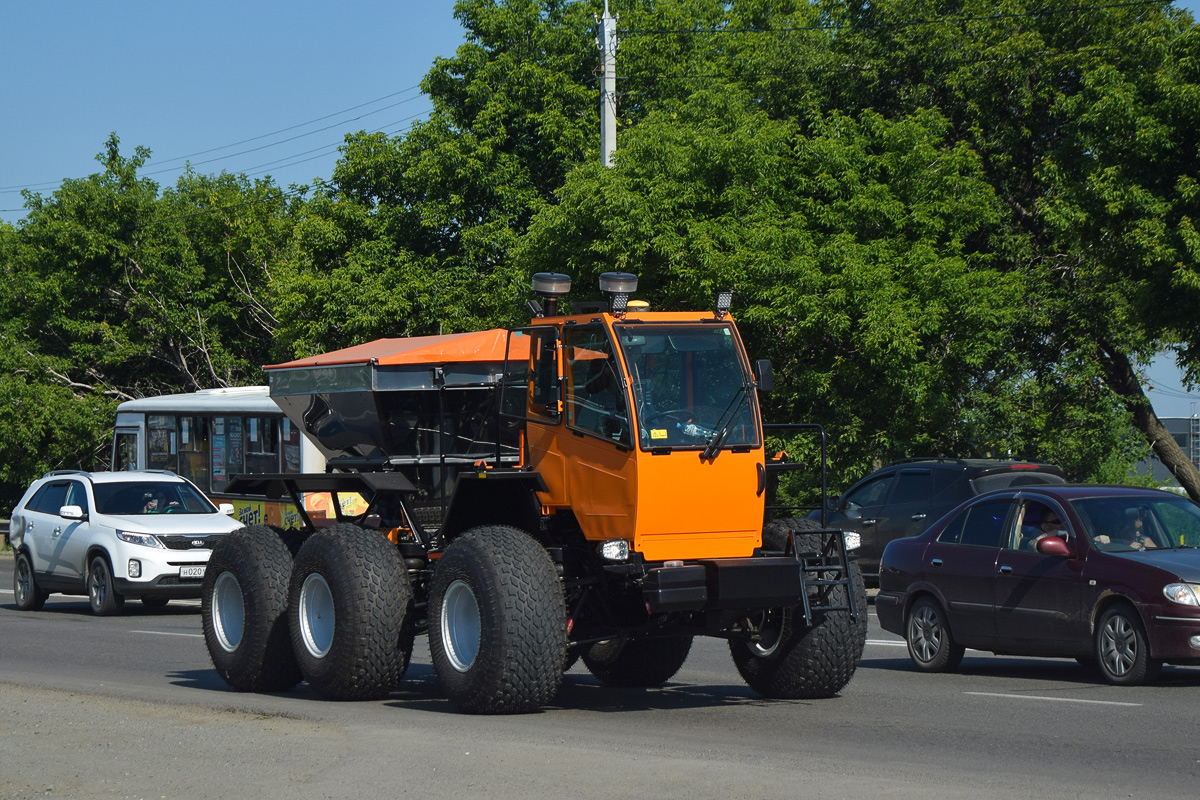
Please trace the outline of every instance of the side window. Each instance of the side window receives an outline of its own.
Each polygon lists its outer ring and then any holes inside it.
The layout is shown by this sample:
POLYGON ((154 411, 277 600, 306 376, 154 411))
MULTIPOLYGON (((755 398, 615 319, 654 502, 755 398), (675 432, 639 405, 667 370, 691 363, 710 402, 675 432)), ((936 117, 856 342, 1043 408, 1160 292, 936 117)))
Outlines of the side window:
POLYGON ((871 507, 881 505, 886 501, 889 490, 896 477, 893 473, 873 480, 845 496, 843 506, 848 507, 852 505, 860 507, 871 507))
POLYGON ((147 469, 156 469, 167 470, 174 472, 178 470, 178 443, 176 425, 176 419, 174 415, 147 415, 147 451, 147 469))
POLYGON ((932 494, 932 474, 926 470, 919 471, 903 470, 896 481, 896 486, 891 498, 891 503, 908 503, 928 500, 932 494))
POLYGON ((245 436, 244 451, 246 472, 256 474, 279 473, 279 449, 276 417, 247 417, 244 429, 245 436))
POLYGON ((1021 504, 1006 544, 1007 549, 1034 551, 1038 539, 1045 535, 1057 535, 1067 538, 1067 528, 1063 515, 1055 509, 1041 502, 1029 500, 1021 504))
POLYGON ((85 514, 90 513, 89 505, 86 490, 83 484, 73 480, 69 485, 66 495, 64 505, 72 505, 79 506, 85 514))
POLYGON ((33 510, 42 513, 57 515, 63 505, 66 505, 66 494, 70 483, 66 481, 56 481, 42 487, 29 504, 33 510))
POLYGON ((961 542, 962 533, 967 516, 967 512, 962 512, 947 525, 939 536, 937 540, 941 543, 957 544, 961 542))
POLYGON ((564 330, 564 349, 567 369, 568 425, 626 446, 631 446, 631 434, 626 400, 615 355, 605 328, 599 325, 586 325, 564 330))
POLYGON ((559 421, 561 392, 558 371, 558 331, 552 327, 535 327, 510 331, 503 383, 501 411, 502 415, 554 425, 559 421))
POLYGON ((114 454, 114 462, 113 467, 114 471, 125 471, 137 469, 138 463, 138 432, 134 430, 118 430, 115 435, 114 454))
POLYGON ((1008 499, 990 501, 974 506, 968 510, 959 543, 967 545, 990 547, 1000 547, 1005 530, 1005 525, 1012 502, 1008 499))

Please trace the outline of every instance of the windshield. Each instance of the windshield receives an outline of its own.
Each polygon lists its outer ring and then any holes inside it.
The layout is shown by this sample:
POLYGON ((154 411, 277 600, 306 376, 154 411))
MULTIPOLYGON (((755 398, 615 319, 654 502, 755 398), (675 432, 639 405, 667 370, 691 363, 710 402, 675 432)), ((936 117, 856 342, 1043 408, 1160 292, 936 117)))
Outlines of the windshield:
POLYGON ((217 511, 209 501, 187 483, 154 481, 132 482, 98 483, 93 486, 98 513, 123 516, 159 514, 208 514, 217 511))
POLYGON ((723 447, 757 446, 759 441, 754 393, 746 389, 751 380, 745 368, 737 338, 731 326, 726 324, 695 323, 671 325, 615 325, 618 342, 631 378, 639 443, 643 449, 676 448, 704 448, 716 441, 718 432, 725 430, 723 447))
POLYGON ((1081 499, 1072 502, 1094 546, 1103 551, 1114 552, 1200 546, 1200 507, 1182 497, 1164 497, 1160 499, 1142 495, 1138 496, 1081 499))

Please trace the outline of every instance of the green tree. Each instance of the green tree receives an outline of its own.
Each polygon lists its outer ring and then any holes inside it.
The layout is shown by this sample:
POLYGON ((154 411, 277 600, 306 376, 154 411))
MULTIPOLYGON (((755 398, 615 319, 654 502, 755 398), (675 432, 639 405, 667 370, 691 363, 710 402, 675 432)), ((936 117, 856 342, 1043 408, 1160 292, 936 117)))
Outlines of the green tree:
POLYGON ((14 408, 22 409, 21 424, 0 428, 0 479, 9 494, 41 470, 56 467, 91 467, 106 464, 115 402, 133 397, 257 381, 270 351, 275 324, 266 287, 279 251, 292 235, 289 200, 268 181, 251 184, 242 177, 187 174, 160 196, 157 184, 137 174, 150 155, 144 147, 124 158, 113 134, 99 158, 104 172, 65 181, 50 198, 27 194, 27 216, 17 225, 0 228, 0 274, 9 289, 0 298, 0 360, 3 371, 0 392, 14 408))
POLYGON ((414 335, 484 328, 516 319, 527 278, 515 270, 510 253, 538 203, 550 199, 569 168, 596 150, 593 134, 596 127, 591 10, 583 4, 561 0, 518 0, 500 5, 487 0, 459 1, 455 13, 466 29, 466 41, 452 58, 438 59, 422 84, 434 106, 429 118, 399 137, 362 133, 348 136, 335 172, 306 209, 298 225, 288 269, 276 282, 276 304, 281 319, 278 357, 305 355, 378 337, 414 335))

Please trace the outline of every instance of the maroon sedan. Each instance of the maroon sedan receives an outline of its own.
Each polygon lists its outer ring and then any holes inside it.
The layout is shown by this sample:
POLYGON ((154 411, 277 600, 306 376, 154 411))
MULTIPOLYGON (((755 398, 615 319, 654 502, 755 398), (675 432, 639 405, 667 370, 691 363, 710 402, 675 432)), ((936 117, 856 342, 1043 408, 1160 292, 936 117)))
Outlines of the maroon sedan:
POLYGON ((1200 506, 1180 496, 1157 490, 1115 486, 1049 485, 983 494, 951 511, 920 536, 889 542, 882 556, 876 610, 882 628, 905 637, 912 662, 919 670, 933 672, 956 669, 967 647, 1001 654, 1070 657, 1098 668, 1105 681, 1116 684, 1136 684, 1154 681, 1163 663, 1200 665, 1200 506))

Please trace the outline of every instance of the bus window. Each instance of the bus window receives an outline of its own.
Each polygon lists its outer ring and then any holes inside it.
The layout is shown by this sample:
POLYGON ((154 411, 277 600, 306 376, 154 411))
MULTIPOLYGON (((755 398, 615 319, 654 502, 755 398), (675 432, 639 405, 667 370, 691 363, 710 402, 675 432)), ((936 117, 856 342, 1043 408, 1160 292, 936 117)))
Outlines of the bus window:
POLYGON ((199 416, 179 416, 178 420, 179 462, 179 474, 193 482, 205 492, 211 491, 210 476, 209 433, 207 418, 199 416))
POLYGON ((301 473, 301 437, 299 429, 292 425, 290 419, 285 417, 280 420, 281 429, 280 438, 282 454, 282 473, 301 473))
POLYGON ((241 416, 217 416, 213 418, 211 439, 212 487, 213 491, 220 492, 234 475, 244 472, 242 432, 243 428, 241 416))
POLYGON ((148 438, 147 449, 148 469, 168 470, 174 472, 178 470, 177 459, 177 435, 174 415, 147 415, 147 426, 148 438))
POLYGON ((256 474, 264 473, 266 474, 280 472, 277 430, 273 417, 247 417, 245 428, 245 450, 246 472, 256 474))
POLYGON ((118 471, 129 471, 138 469, 138 434, 136 429, 118 429, 115 434, 114 457, 113 470, 118 471))

